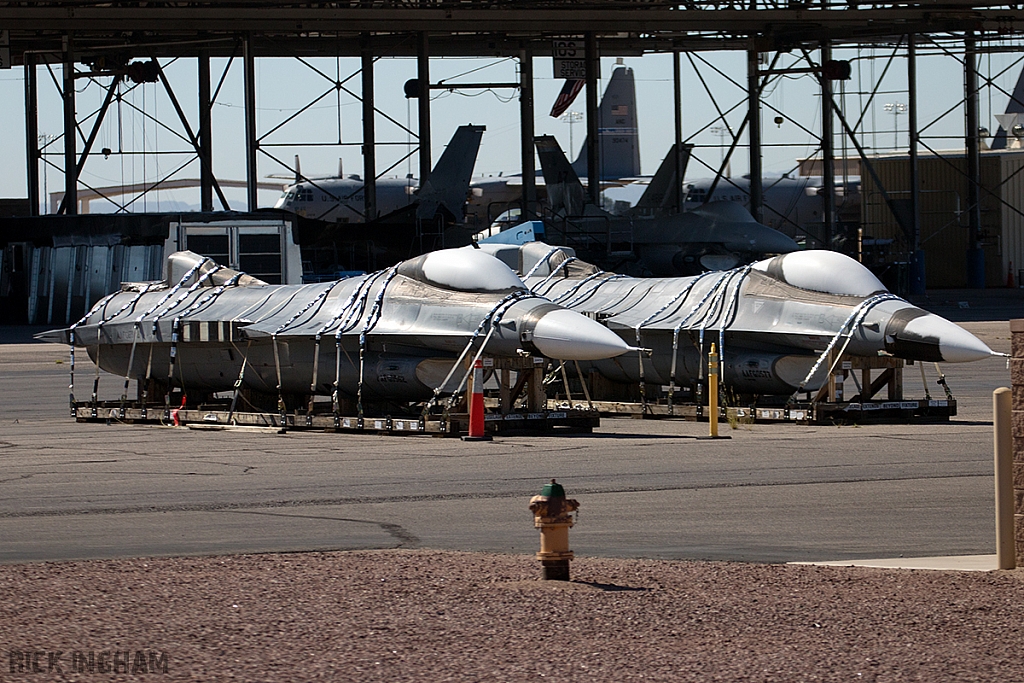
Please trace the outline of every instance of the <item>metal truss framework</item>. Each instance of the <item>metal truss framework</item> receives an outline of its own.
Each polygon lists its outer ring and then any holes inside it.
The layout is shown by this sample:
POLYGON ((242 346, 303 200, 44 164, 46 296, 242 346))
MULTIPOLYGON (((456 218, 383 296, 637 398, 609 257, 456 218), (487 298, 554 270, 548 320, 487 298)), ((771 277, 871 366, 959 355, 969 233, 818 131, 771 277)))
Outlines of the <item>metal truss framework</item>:
MULTIPOLYGON (((12 61, 26 66, 64 64, 65 136, 65 212, 74 212, 78 178, 109 104, 123 101, 124 77, 114 76, 101 109, 85 118, 93 127, 86 135, 74 112, 75 63, 93 63, 113 55, 164 60, 195 56, 200 62, 200 124, 196 132, 189 125, 162 68, 158 74, 182 126, 175 134, 200 161, 204 209, 212 209, 213 191, 227 204, 212 173, 209 110, 217 95, 209 93, 209 58, 242 59, 245 77, 248 201, 255 209, 256 157, 259 152, 288 167, 267 150, 274 146, 256 133, 253 64, 258 57, 360 56, 362 92, 346 91, 363 103, 364 178, 376 177, 372 65, 379 55, 416 56, 419 66, 420 179, 429 174, 429 60, 430 56, 517 57, 526 65, 528 56, 550 55, 552 37, 585 36, 588 67, 601 54, 629 55, 660 52, 685 53, 690 62, 703 61, 700 51, 742 50, 748 54, 747 116, 734 134, 723 169, 746 129, 750 149, 752 213, 761 216, 760 139, 761 93, 773 77, 774 62, 762 70, 758 54, 794 52, 819 76, 824 106, 820 139, 826 188, 832 189, 833 115, 872 173, 870 162, 857 138, 865 113, 852 123, 845 117, 820 69, 834 47, 902 41, 912 65, 917 44, 938 44, 936 37, 954 36, 964 47, 966 142, 971 192, 969 203, 972 248, 979 252, 978 90, 977 44, 1024 32, 1024 5, 998 2, 944 0, 911 2, 752 0, 748 2, 621 0, 558 2, 551 0, 351 0, 344 2, 286 2, 278 0, 162 1, 108 3, 85 0, 38 0, 34 2, 0 2, 0 26, 9 31, 12 61)), ((35 68, 26 71, 27 140, 34 152, 29 162, 29 199, 38 197, 38 158, 48 161, 35 132, 35 68)), ((532 178, 533 160, 531 145, 532 103, 523 106, 523 174, 532 178)), ((917 145, 930 149, 917 128, 915 96, 911 86, 911 173, 916 173, 917 145)), ((911 251, 920 252, 916 191, 912 218, 901 220, 911 251)), ((587 69, 588 110, 596 109, 596 69, 587 69)), ((321 97, 346 88, 347 80, 320 73, 331 84, 321 97)), ((834 197, 826 199, 826 239, 834 228, 834 197)), ((373 215, 373 182, 367 182, 367 215, 373 215)), ((591 159, 590 188, 598 189, 596 159, 591 159)), ((526 69, 521 70, 524 103, 530 101, 526 69)), ((680 94, 677 58, 675 102, 678 117, 680 94)), ((596 138, 596 117, 588 117, 589 134, 596 138)), ((524 204, 530 205, 532 188, 524 185, 524 204)), ((721 122, 729 112, 715 103, 721 122)))

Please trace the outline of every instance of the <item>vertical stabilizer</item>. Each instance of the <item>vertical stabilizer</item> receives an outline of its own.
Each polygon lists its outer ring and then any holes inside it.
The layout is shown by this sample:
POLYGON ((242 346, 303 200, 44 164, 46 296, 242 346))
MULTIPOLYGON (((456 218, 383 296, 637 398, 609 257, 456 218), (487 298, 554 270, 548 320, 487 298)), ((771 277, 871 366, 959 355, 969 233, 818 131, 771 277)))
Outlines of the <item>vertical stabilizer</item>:
POLYGON ((685 171, 694 145, 687 143, 681 146, 679 157, 679 171, 677 175, 676 162, 676 156, 677 145, 673 144, 642 196, 633 208, 634 213, 640 215, 661 215, 677 213, 681 210, 683 198, 681 194, 681 178, 685 176, 685 171))
MULTIPOLYGON (((616 66, 599 105, 598 123, 600 147, 599 156, 601 166, 599 177, 603 180, 640 176, 639 139, 633 69, 623 66, 616 66)), ((588 177, 587 150, 590 142, 588 138, 572 166, 578 177, 588 177)))
POLYGON ((1017 123, 1024 125, 1024 68, 1022 68, 1013 92, 1003 115, 997 115, 1000 125, 990 144, 990 149, 1006 149, 1009 142, 1016 138, 1012 137, 1008 138, 1008 134, 1017 123))
POLYGON ((546 135, 535 137, 535 143, 544 179, 549 203, 552 211, 568 216, 582 216, 586 193, 576 173, 553 136, 546 135))
POLYGON ((469 191, 469 186, 485 126, 465 125, 458 128, 431 172, 429 179, 420 188, 418 194, 417 218, 431 219, 442 206, 460 223, 464 217, 464 207, 469 191))

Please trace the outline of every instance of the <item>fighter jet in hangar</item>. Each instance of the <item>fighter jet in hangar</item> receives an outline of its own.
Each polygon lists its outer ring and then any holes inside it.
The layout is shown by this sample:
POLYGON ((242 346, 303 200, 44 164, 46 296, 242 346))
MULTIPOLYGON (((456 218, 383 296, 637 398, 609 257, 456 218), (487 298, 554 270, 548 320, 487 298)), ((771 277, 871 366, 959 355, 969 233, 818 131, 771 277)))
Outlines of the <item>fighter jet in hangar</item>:
POLYGON ((531 291, 600 321, 635 347, 651 349, 651 354, 629 354, 589 364, 605 377, 616 382, 684 385, 700 380, 712 341, 721 352, 721 380, 739 394, 790 394, 798 390, 817 390, 828 375, 825 351, 861 356, 889 355, 915 361, 967 362, 998 355, 972 334, 948 320, 925 311, 888 292, 882 283, 861 263, 836 252, 814 250, 790 253, 735 269, 681 278, 636 278, 605 272, 575 258, 571 251, 535 242, 522 245, 483 244, 479 245, 514 268, 521 268, 531 291))
POLYGON ((154 283, 131 283, 97 303, 83 319, 69 328, 42 333, 36 338, 71 345, 72 351, 83 346, 99 368, 145 386, 156 380, 166 390, 176 386, 194 395, 233 390, 237 379, 247 389, 272 396, 295 395, 373 396, 402 401, 427 400, 441 387, 460 354, 483 347, 489 356, 517 356, 523 350, 557 359, 595 360, 625 353, 630 346, 605 326, 529 292, 521 280, 500 261, 482 251, 470 249, 433 252, 362 277, 308 285, 270 285, 188 251, 169 255, 166 281, 154 283))
POLYGON ((427 188, 421 193, 418 180, 411 177, 401 178, 377 178, 376 183, 376 215, 368 218, 365 214, 364 180, 358 175, 318 178, 303 177, 296 168, 296 183, 287 187, 273 208, 289 211, 305 218, 330 223, 366 223, 403 209, 417 202, 418 196, 423 196, 431 185, 435 188, 452 188, 445 196, 451 213, 461 219, 470 181, 485 126, 465 125, 458 127, 433 168, 427 188))
POLYGON ((640 275, 667 276, 696 274, 704 270, 719 270, 750 262, 769 254, 787 253, 798 249, 798 245, 790 238, 774 229, 756 222, 740 204, 733 202, 714 202, 685 213, 670 213, 660 210, 665 188, 674 176, 675 154, 670 150, 634 211, 621 215, 613 215, 587 202, 584 188, 553 136, 538 136, 535 141, 546 184, 551 216, 545 219, 545 241, 571 247, 585 258, 604 268, 640 275))

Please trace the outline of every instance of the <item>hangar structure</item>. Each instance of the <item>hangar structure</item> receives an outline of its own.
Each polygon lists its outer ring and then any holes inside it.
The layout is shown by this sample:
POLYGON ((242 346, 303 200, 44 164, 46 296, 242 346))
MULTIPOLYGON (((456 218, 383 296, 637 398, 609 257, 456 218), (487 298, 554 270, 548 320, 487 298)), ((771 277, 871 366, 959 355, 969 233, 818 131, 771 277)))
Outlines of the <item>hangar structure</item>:
MULTIPOLYGON (((26 212, 39 214, 41 161, 61 170, 65 195, 57 213, 75 216, 80 192, 97 190, 83 186, 80 176, 90 157, 96 157, 97 130, 122 89, 144 81, 162 83, 174 108, 171 117, 182 131, 176 139, 197 162, 203 212, 229 208, 213 168, 211 109, 220 87, 211 69, 211 58, 238 60, 243 67, 247 210, 257 209, 257 157, 264 153, 287 167, 257 132, 255 63, 263 57, 359 57, 359 78, 335 76, 329 90, 347 92, 362 103, 361 141, 366 216, 375 215, 374 178, 380 177, 375 118, 374 63, 381 56, 416 57, 418 77, 406 85, 417 104, 417 128, 419 177, 422 183, 430 174, 430 91, 445 86, 430 81, 430 57, 510 57, 520 61, 517 82, 484 85, 519 89, 523 207, 536 206, 532 57, 553 55, 553 41, 570 37, 582 45, 578 73, 586 82, 586 111, 597 110, 599 57, 674 53, 675 141, 683 141, 679 54, 731 50, 746 53, 746 116, 743 126, 731 132, 730 157, 745 134, 749 151, 751 213, 760 219, 763 209, 761 146, 762 91, 767 81, 783 71, 776 61, 783 52, 803 56, 801 71, 817 76, 824 104, 819 135, 824 196, 823 239, 828 244, 836 231, 834 140, 848 138, 861 160, 860 167, 895 220, 912 259, 910 291, 924 292, 924 265, 921 247, 915 52, 919 40, 936 40, 959 47, 963 66, 965 134, 960 173, 966 181, 967 285, 986 286, 981 213, 981 136, 978 123, 978 55, 990 46, 1024 32, 1024 5, 1008 2, 945 0, 892 1, 696 0, 677 2, 662 0, 353 0, 330 2, 291 0, 160 0, 108 2, 85 0, 0 1, 0 62, 25 68, 26 212), (833 47, 897 43, 908 57, 909 192, 908 201, 889 196, 857 134, 857 122, 847 119, 833 94, 833 82, 847 77, 849 64, 831 59, 833 47), (196 59, 198 125, 192 126, 163 68, 169 60, 196 59), (63 132, 49 139, 39 136, 37 106, 41 79, 51 80, 63 99, 63 132), (99 109, 84 115, 76 110, 76 82, 102 83, 107 92, 99 109)), ((588 148, 588 188, 595 202, 599 191, 599 145, 588 148)), ((589 138, 597 139, 597 116, 586 116, 589 138)), ((142 195, 170 179, 170 174, 139 189, 142 195)), ((125 212, 132 201, 119 203, 125 212)))

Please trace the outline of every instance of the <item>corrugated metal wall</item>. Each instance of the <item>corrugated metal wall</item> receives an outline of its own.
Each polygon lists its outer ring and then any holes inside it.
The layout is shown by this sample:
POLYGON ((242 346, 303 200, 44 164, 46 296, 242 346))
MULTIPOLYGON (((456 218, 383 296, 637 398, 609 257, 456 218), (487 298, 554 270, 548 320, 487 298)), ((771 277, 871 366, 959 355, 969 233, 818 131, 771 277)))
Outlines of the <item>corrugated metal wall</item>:
POLYGON ((69 325, 79 320, 93 304, 107 294, 117 290, 122 282, 161 280, 163 265, 163 245, 139 246, 114 245, 110 246, 82 246, 38 247, 33 249, 29 287, 28 312, 29 324, 50 324, 69 325))
MULTIPOLYGON (((966 159, 962 153, 942 157, 922 156, 919 160, 921 187, 921 243, 926 259, 926 287, 931 288, 961 288, 967 285, 966 258, 968 231, 966 159)), ((981 231, 986 263, 986 286, 991 287, 1005 286, 1009 261, 1024 265, 1024 240, 1021 236, 1022 215, 1004 205, 1024 208, 1024 171, 1013 173, 1024 166, 1024 156, 1020 153, 1005 154, 983 154, 981 160, 981 231), (1003 183, 1004 178, 1012 177, 1009 183, 1003 183)), ((862 175, 863 233, 865 237, 896 240, 894 252, 905 253, 909 246, 871 175, 865 171, 862 175)), ((910 214, 909 159, 905 157, 882 157, 870 161, 890 197, 910 214)))
POLYGON ((1014 284, 1019 287, 1023 285, 1017 271, 1024 269, 1024 154, 1002 155, 1002 176, 1003 182, 1001 195, 1003 199, 1000 209, 1002 218, 1001 249, 1001 264, 1004 273, 1012 274, 1014 284))

